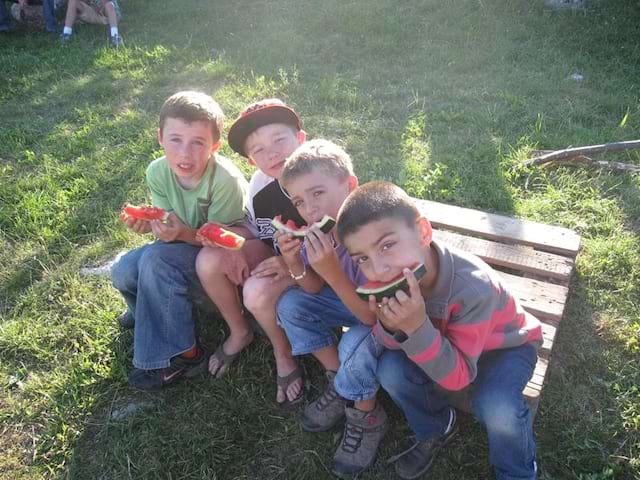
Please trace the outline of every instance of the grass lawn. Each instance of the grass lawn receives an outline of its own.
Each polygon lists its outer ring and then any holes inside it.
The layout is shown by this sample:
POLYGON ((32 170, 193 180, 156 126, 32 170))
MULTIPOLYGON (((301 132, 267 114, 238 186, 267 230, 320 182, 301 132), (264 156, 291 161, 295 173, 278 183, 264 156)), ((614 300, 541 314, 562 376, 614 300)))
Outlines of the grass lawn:
MULTIPOLYGON (((303 433, 295 417, 284 415, 275 407, 275 369, 268 343, 256 340, 225 379, 201 378, 151 394, 132 391, 126 381, 132 353, 132 334, 118 329, 114 319, 124 305, 107 279, 81 277, 78 270, 146 241, 126 232, 116 217, 122 203, 145 201, 144 167, 160 152, 154 136, 161 101, 178 89, 199 89, 212 94, 232 119, 246 103, 269 95, 284 98, 299 110, 310 137, 325 137, 341 143, 353 157, 360 180, 393 180, 418 197, 511 214, 575 229, 584 237, 572 289, 535 425, 541 479, 640 479, 640 176, 574 167, 524 169, 521 164, 532 148, 552 149, 640 138, 640 10, 635 0, 592 0, 585 12, 547 12, 539 0, 376 0, 164 1, 122 0, 125 49, 110 51, 102 27, 79 26, 74 43, 64 48, 45 34, 0 34, 0 478, 13 479, 67 478, 72 479, 313 479, 330 478, 330 459, 341 432, 303 433), (123 418, 112 414, 133 403, 140 409, 123 418), (569 78, 576 71, 585 77, 580 83, 569 78)), ((461 418, 461 434, 438 459, 429 479, 492 479, 484 433, 470 417, 461 418)), ((363 479, 394 478, 385 460, 402 446, 409 430, 387 398, 384 402, 394 421, 376 464, 363 479)), ((198 313, 197 323, 208 346, 217 345, 225 331, 222 320, 198 313)), ((640 165, 638 152, 607 157, 640 165)), ((250 168, 225 145, 222 150, 250 175, 250 168)), ((309 360, 313 380, 319 384, 320 370, 309 360)))

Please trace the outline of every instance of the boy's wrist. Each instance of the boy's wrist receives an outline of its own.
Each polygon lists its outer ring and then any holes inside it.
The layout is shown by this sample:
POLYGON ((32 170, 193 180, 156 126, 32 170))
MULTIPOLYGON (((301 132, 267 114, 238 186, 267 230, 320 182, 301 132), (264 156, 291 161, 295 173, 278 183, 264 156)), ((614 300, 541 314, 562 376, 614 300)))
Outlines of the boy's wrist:
POLYGON ((307 272, 306 267, 303 262, 302 267, 302 272, 298 274, 294 273, 295 272, 291 270, 291 268, 288 269, 290 275, 293 280, 297 281, 301 280, 305 277, 307 272))

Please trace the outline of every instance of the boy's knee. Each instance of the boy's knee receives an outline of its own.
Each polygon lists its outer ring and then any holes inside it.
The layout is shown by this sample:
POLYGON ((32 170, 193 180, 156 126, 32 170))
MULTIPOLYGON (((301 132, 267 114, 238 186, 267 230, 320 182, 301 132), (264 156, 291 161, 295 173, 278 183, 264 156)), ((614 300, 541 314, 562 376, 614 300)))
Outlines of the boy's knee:
POLYGON ((373 347, 366 342, 374 341, 371 338, 371 328, 359 324, 358 326, 350 327, 348 331, 342 334, 338 347, 338 351, 341 364, 342 363, 348 362, 352 356, 365 356, 370 354, 372 348, 373 347))
POLYGON ((404 355, 402 351, 394 350, 386 350, 378 357, 377 372, 377 376, 380 383, 385 391, 392 392, 401 389, 406 385, 407 379, 405 375, 405 369, 402 364, 402 356, 404 355))
POLYGON ((126 257, 124 259, 117 262, 112 266, 111 273, 111 279, 113 287, 119 290, 128 290, 137 283, 137 265, 126 261, 126 257))
POLYGON ((474 413, 478 419, 485 427, 489 431, 505 435, 517 435, 520 430, 523 421, 528 421, 529 409, 526 403, 523 399, 518 399, 510 396, 491 394, 476 394, 472 402, 474 413))
POLYGON ((246 281, 243 287, 243 304, 254 316, 258 313, 267 310, 273 310, 277 300, 276 293, 269 280, 267 280, 255 277, 249 277, 246 281))
POLYGON ((200 249, 196 258, 196 272, 200 281, 202 281, 212 277, 220 276, 224 276, 221 267, 224 251, 220 248, 205 248, 200 249))

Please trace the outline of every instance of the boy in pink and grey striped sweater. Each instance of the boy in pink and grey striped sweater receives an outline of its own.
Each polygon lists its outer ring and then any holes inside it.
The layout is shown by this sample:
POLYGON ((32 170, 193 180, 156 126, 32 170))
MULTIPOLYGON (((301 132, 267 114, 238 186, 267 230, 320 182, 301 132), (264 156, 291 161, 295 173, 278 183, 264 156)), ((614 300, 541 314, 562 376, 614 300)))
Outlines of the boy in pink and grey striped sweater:
MULTIPOLYGON (((369 299, 369 308, 377 314, 377 322, 373 329, 363 326, 351 328, 340 341, 351 353, 348 358, 341 357, 341 368, 350 373, 349 382, 364 386, 371 396, 381 385, 402 410, 416 436, 416 443, 394 458, 397 474, 404 479, 418 478, 430 468, 437 452, 451 440, 455 432, 455 413, 438 390, 460 390, 473 383, 472 406, 475 416, 487 430, 491 463, 499 480, 536 479, 535 446, 531 413, 522 393, 534 370, 542 334, 540 322, 522 309, 498 274, 477 257, 433 241, 430 223, 417 209, 412 199, 400 188, 385 182, 373 182, 360 187, 347 198, 339 214, 337 232, 352 258, 370 281, 387 282, 402 275, 407 279, 408 291, 400 291, 378 303, 372 295, 369 299), (409 267, 423 263, 428 272, 417 281, 409 267)), ((348 385, 335 382, 338 394, 348 385)))

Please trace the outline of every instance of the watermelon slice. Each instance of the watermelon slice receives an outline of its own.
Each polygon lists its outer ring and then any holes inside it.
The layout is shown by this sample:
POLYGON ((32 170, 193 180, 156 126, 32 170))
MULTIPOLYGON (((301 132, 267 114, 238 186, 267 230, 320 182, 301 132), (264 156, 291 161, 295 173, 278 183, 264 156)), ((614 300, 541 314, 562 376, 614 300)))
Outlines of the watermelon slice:
MULTIPOLYGON (((285 223, 282 222, 281 215, 277 215, 271 222, 272 224, 277 230, 292 234, 294 237, 303 238, 305 237, 309 227, 307 226, 298 227, 293 220, 289 220, 285 223)), ((320 221, 314 223, 312 226, 318 226, 323 233, 328 233, 336 225, 336 221, 331 217, 325 214, 320 221)))
POLYGON ((214 223, 206 223, 198 229, 197 234, 208 239, 209 240, 219 246, 225 248, 232 250, 237 250, 241 249, 245 241, 245 238, 235 233, 225 229, 219 225, 214 223))
POLYGON ((165 221, 168 217, 168 213, 164 209, 159 207, 145 206, 135 206, 127 203, 124 207, 122 212, 124 216, 146 221, 157 220, 165 221))
MULTIPOLYGON (((384 297, 392 298, 399 289, 408 292, 408 282, 402 273, 389 282, 377 282, 371 281, 357 288, 356 292, 360 297, 366 301, 368 301, 370 295, 374 295, 378 303, 380 303, 384 297)), ((427 271, 425 266, 422 263, 412 268, 415 277, 418 281, 425 275, 427 271)))

